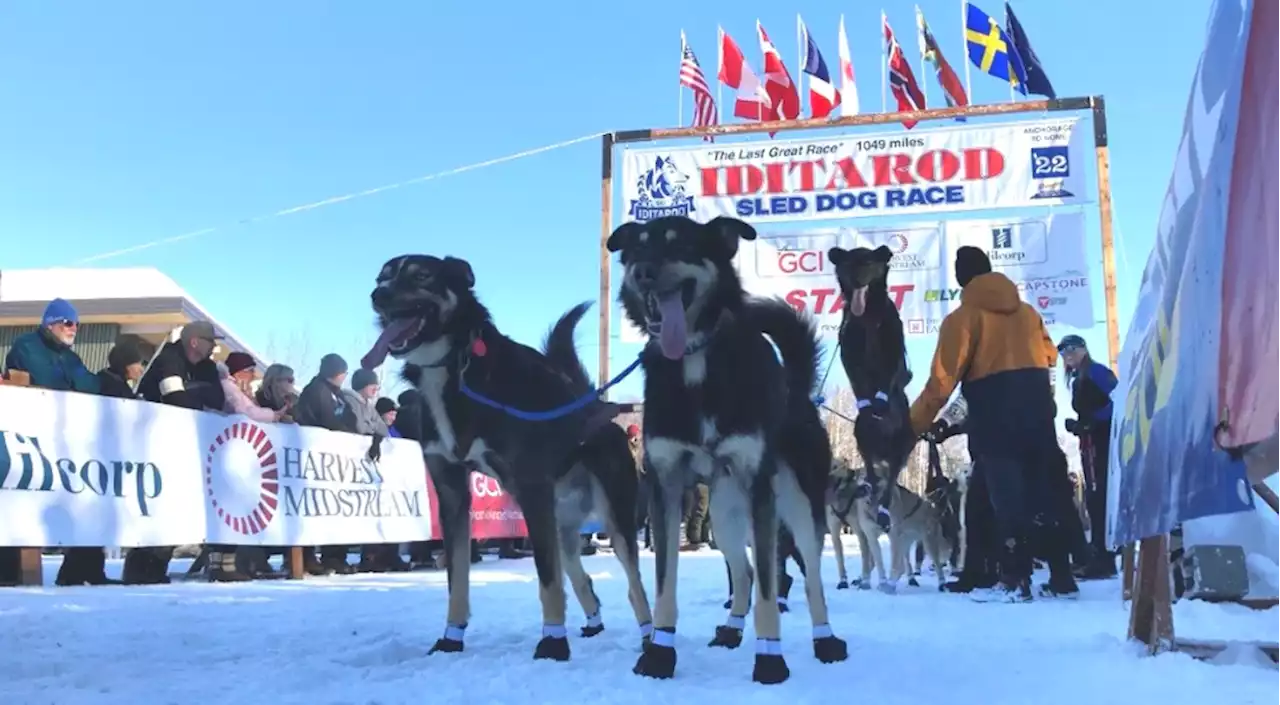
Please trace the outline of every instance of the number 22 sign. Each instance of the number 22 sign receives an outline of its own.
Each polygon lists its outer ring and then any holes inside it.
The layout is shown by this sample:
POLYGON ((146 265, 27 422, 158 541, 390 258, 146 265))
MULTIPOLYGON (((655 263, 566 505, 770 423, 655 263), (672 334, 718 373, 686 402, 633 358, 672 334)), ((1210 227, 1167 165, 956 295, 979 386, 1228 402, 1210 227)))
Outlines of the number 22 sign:
POLYGON ((1040 179, 1049 178, 1065 178, 1070 176, 1070 165, 1068 145, 1057 145, 1055 146, 1037 147, 1031 148, 1032 178, 1040 179))

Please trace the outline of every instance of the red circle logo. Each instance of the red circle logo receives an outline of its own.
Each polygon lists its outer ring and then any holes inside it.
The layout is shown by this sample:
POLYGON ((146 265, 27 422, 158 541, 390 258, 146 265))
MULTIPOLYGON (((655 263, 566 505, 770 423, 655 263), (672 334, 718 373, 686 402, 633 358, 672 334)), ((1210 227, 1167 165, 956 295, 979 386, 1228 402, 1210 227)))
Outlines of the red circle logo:
POLYGON ((204 464, 204 470, 207 494, 211 505, 220 520, 232 530, 243 535, 255 535, 263 531, 277 512, 279 486, 276 454, 273 445, 262 428, 253 422, 239 422, 228 427, 209 445, 204 464), (257 502, 234 507, 225 506, 215 495, 213 470, 215 458, 234 444, 244 444, 252 450, 256 457, 259 492, 257 502))
POLYGON ((888 236, 886 244, 894 255, 899 255, 905 252, 909 246, 909 242, 905 235, 898 233, 894 233, 888 236))

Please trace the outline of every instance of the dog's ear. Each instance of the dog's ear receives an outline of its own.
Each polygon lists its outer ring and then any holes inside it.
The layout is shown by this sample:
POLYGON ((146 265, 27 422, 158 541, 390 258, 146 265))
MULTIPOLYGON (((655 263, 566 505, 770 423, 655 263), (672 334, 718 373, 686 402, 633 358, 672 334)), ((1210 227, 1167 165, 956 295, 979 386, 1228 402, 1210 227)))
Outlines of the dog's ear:
POLYGON ((849 251, 839 247, 831 247, 827 254, 828 261, 834 266, 838 267, 848 258, 851 253, 849 251))
POLYGON ((460 258, 446 256, 441 262, 441 274, 450 283, 466 289, 474 288, 475 280, 472 268, 468 262, 460 258))
POLYGON ((614 253, 627 249, 634 245, 639 234, 643 230, 643 226, 639 223, 633 221, 624 223, 619 226, 615 229, 607 240, 606 247, 609 252, 614 253))
POLYGON ((881 245, 874 250, 873 253, 876 259, 884 263, 890 262, 893 256, 893 252, 885 245, 881 245))
POLYGON ((726 255, 726 259, 730 259, 737 253, 739 240, 755 241, 757 235, 756 230, 749 224, 741 220, 724 216, 719 216, 709 221, 705 226, 708 232, 712 233, 726 255))

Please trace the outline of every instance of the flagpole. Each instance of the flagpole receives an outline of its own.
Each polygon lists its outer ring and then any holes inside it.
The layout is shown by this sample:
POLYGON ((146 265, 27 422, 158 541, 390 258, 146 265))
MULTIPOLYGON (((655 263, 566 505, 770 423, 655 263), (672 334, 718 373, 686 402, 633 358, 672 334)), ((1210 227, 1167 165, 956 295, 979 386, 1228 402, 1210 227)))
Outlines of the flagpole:
MULTIPOLYGON (((804 113, 805 97, 805 93, 803 89, 804 81, 804 73, 803 69, 806 52, 805 47, 803 22, 799 13, 797 13, 797 56, 798 60, 797 65, 797 78, 796 87, 798 95, 798 111, 797 119, 802 118, 804 113)), ((810 111, 812 111, 812 105, 810 105, 810 111)))
POLYGON ((920 85, 925 104, 928 105, 927 74, 928 74, 927 63, 924 50, 924 38, 926 25, 921 10, 917 4, 915 8, 917 19, 918 46, 921 50, 920 65, 921 76, 920 81, 920 85))
MULTIPOLYGON (((683 88, 678 80, 677 84, 678 92, 678 118, 677 123, 678 127, 683 127, 683 88)), ((684 50, 687 44, 687 40, 683 28, 681 31, 681 42, 679 70, 682 71, 684 50)))
POLYGON ((971 68, 972 62, 969 58, 967 34, 967 0, 960 0, 962 41, 961 45, 964 50, 965 56, 965 83, 966 95, 969 99, 970 105, 974 105, 974 100, 971 85, 971 68))
POLYGON ((882 24, 880 41, 881 57, 881 88, 882 106, 881 113, 887 113, 887 63, 888 59, 887 52, 887 40, 884 35, 884 30, 887 23, 887 16, 882 8, 882 24))
POLYGON ((718 26, 717 57, 717 80, 716 101, 717 109, 720 113, 719 116, 721 123, 725 122, 728 116, 724 114, 724 105, 722 99, 722 92, 723 82, 718 78, 723 66, 723 29, 718 26))

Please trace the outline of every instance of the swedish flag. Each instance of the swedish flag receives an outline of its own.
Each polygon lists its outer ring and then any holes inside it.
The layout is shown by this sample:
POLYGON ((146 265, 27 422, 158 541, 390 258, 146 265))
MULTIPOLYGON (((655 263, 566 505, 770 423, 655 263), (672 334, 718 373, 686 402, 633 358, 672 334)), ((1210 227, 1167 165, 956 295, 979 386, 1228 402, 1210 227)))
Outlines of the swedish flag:
POLYGON ((1027 82, 1026 70, 1013 43, 997 21, 972 3, 966 3, 966 22, 965 33, 968 57, 972 63, 985 73, 1009 82, 1023 94, 1027 94, 1026 82, 1027 82))

